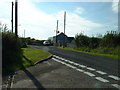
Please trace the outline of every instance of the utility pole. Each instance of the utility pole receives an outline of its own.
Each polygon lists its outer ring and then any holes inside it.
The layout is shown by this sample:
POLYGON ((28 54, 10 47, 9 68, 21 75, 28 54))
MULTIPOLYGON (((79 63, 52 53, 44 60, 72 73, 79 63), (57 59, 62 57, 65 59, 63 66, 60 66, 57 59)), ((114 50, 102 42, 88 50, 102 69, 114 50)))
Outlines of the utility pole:
POLYGON ((57 19, 57 23, 56 32, 56 46, 57 44, 57 39, 58 27, 58 21, 57 19))
MULTIPOLYGON (((66 10, 64 13, 64 34, 65 34, 65 30, 66 22, 66 10)), ((65 43, 66 39, 65 41, 65 36, 64 37, 63 49, 65 47, 65 43)))
POLYGON ((15 34, 17 38, 18 36, 18 0, 15 0, 15 34))
POLYGON ((25 28, 24 30, 24 39, 25 37, 25 28))
POLYGON ((64 13, 64 33, 65 35, 65 31, 66 21, 66 10, 64 13))
POLYGON ((13 9, 14 3, 12 1, 12 8, 11 19, 11 24, 12 34, 13 32, 13 9))

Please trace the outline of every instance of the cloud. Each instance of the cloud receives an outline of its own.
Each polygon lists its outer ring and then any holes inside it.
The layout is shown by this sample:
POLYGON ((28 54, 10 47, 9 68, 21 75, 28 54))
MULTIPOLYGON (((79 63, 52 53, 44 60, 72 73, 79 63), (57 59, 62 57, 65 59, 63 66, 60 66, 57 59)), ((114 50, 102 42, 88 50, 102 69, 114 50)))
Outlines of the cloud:
POLYGON ((119 0, 115 1, 117 0, 113 0, 112 5, 112 9, 114 13, 118 13, 118 10, 120 10, 120 7, 119 0))
POLYGON ((80 8, 76 8, 75 12, 79 14, 82 14, 85 10, 84 9, 79 7, 80 8))
MULTIPOLYGON (((25 29, 26 33, 26 37, 30 37, 38 39, 46 39, 55 35, 56 25, 57 20, 59 20, 59 31, 62 32, 63 32, 63 28, 64 22, 63 24, 64 18, 64 12, 63 10, 50 14, 48 14, 37 8, 34 4, 32 0, 19 0, 18 9, 19 14, 18 16, 19 20, 18 21, 18 25, 20 24, 18 33, 21 37, 24 32, 25 29)), ((76 10, 76 14, 73 10, 73 13, 67 11, 66 16, 66 34, 69 36, 76 36, 74 35, 81 32, 81 31, 88 35, 92 34, 93 33, 105 32, 103 28, 102 24, 96 23, 92 21, 86 19, 78 15, 78 13, 81 14, 84 12, 84 9, 80 8, 77 8, 76 10)), ((11 14, 10 15, 10 10, 8 14, 4 13, 0 18, 1 19, 10 25, 10 18, 9 18, 11 14), (6 18, 3 17, 6 16, 6 18)), ((7 6, 2 10, 4 11, 10 8, 11 6, 8 7, 6 4, 2 4, 7 6)), ((2 8, 1 5, 0 8, 2 8)))

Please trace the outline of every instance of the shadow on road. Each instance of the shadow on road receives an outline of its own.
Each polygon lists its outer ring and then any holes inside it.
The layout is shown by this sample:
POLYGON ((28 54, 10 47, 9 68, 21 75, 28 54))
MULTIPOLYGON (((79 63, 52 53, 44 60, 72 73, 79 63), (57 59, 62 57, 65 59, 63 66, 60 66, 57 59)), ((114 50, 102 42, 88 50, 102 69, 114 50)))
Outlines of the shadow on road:
MULTIPOLYGON (((28 71, 22 64, 22 69, 26 74, 32 81, 34 85, 38 88, 42 88, 42 90, 46 90, 45 89, 35 77, 36 76, 32 75, 30 71, 28 71)), ((24 56, 23 56, 27 62, 31 64, 32 66, 33 64, 29 59, 24 56)))
POLYGON ((26 74, 32 81, 34 85, 38 88, 42 88, 42 90, 46 90, 44 88, 40 83, 34 76, 35 75, 32 75, 24 66, 22 69, 26 74))

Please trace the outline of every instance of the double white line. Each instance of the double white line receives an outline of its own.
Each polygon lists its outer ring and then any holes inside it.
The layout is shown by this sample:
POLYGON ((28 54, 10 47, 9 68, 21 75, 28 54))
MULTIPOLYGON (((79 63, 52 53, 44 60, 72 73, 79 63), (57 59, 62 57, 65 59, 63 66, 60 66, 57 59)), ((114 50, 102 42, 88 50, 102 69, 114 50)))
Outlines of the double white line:
MULTIPOLYGON (((52 56, 55 57, 55 58, 52 58, 55 61, 59 62, 58 62, 67 66, 80 72, 83 72, 84 74, 89 75, 90 77, 95 77, 95 79, 96 79, 102 82, 106 83, 111 82, 109 80, 107 80, 101 77, 96 77, 96 75, 90 72, 86 72, 85 70, 80 69, 74 66, 77 66, 82 68, 84 68, 91 71, 94 71, 102 75, 107 75, 107 73, 106 72, 99 71, 95 69, 90 67, 88 67, 84 65, 82 65, 55 55, 52 56), (70 64, 68 64, 69 62, 70 64), (59 59, 61 59, 59 60, 59 59), (63 60, 61 61, 61 60, 63 60), (71 64, 73 64, 71 65, 71 64), (73 65, 75 65, 73 66, 73 65), (57 58, 57 59, 56 58, 57 58)), ((120 81, 120 78, 116 76, 113 75, 108 75, 108 77, 114 79, 114 80, 120 81)), ((117 84, 110 84, 115 87, 120 89, 120 85, 117 84)))

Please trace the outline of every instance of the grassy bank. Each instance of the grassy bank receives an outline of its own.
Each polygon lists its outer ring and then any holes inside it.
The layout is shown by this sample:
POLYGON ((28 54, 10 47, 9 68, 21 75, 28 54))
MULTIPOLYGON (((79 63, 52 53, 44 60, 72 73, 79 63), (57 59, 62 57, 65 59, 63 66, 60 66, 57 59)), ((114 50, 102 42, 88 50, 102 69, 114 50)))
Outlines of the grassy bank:
POLYGON ((26 67, 32 65, 34 65, 35 62, 39 60, 42 60, 46 58, 51 55, 50 53, 46 52, 44 52, 44 51, 40 49, 28 48, 22 48, 23 52, 23 56, 22 61, 23 59, 23 65, 26 67))
POLYGON ((10 64, 7 64, 6 62, 6 67, 2 68, 3 74, 4 75, 8 75, 10 73, 20 69, 23 67, 26 67, 34 65, 35 62, 41 60, 45 59, 46 58, 51 55, 50 53, 46 52, 44 52, 44 51, 40 49, 28 48, 22 48, 20 52, 18 53, 11 53, 11 57, 13 60, 14 61, 10 64))
POLYGON ((112 48, 99 48, 95 49, 83 48, 85 47, 81 48, 72 48, 64 47, 66 48, 58 47, 60 49, 73 51, 78 52, 89 54, 93 55, 97 55, 106 57, 116 59, 120 59, 119 55, 120 51, 120 47, 112 48))

